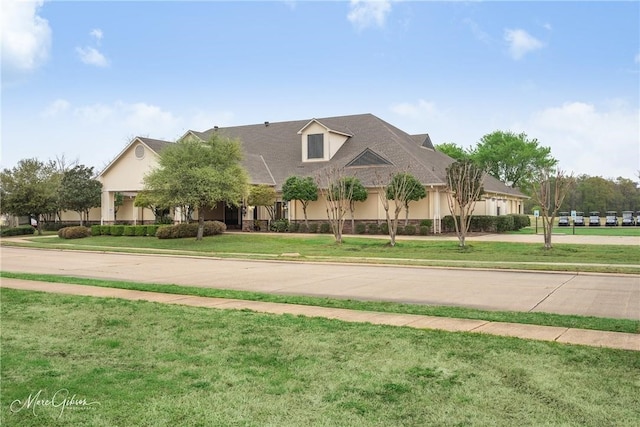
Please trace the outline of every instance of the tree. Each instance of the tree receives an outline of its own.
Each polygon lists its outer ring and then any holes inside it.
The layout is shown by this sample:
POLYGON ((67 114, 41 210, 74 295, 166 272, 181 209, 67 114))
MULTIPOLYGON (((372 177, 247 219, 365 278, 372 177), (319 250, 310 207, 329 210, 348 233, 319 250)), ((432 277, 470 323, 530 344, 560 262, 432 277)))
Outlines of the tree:
POLYGON ((471 153, 471 157, 479 164, 480 168, 511 187, 527 188, 533 176, 537 171, 552 168, 557 164, 557 160, 550 156, 550 148, 540 146, 537 139, 529 139, 525 133, 516 134, 512 132, 495 131, 482 137, 476 147, 471 153))
POLYGON ((60 206, 62 210, 71 210, 77 212, 80 218, 80 225, 83 225, 83 219, 88 219, 89 211, 91 208, 100 206, 101 202, 102 183, 94 178, 94 172, 93 167, 89 167, 82 165, 77 165, 72 168, 65 171, 62 177, 59 190, 59 196, 60 206))
POLYGON ((114 195, 114 221, 117 220, 117 215, 119 208, 123 205, 124 201, 124 197, 122 193, 118 192, 117 191, 114 195))
POLYGON ((360 180, 356 177, 348 176, 341 179, 345 182, 342 184, 346 187, 345 194, 351 195, 348 200, 349 204, 349 208, 351 219, 351 228, 353 234, 355 231, 355 221, 354 216, 355 206, 355 202, 362 202, 366 200, 368 196, 368 192, 360 180))
MULTIPOLYGON (((36 159, 21 159, 13 169, 4 169, 0 174, 0 212, 16 216, 31 216, 40 221, 41 216, 56 209, 57 203, 57 183, 55 179, 55 168, 36 159)), ((38 234, 42 234, 42 227, 38 227, 38 234)))
POLYGON ((319 191, 316 182, 310 177, 289 176, 282 187, 283 199, 284 201, 298 200, 302 205, 305 224, 308 228, 307 209, 309 202, 317 200, 319 191))
POLYGON ((144 177, 144 189, 153 200, 153 204, 159 206, 188 206, 198 210, 198 227, 197 240, 202 240, 204 228, 205 209, 215 207, 220 201, 237 207, 247 194, 248 174, 240 163, 243 156, 240 142, 225 138, 215 132, 207 142, 191 138, 186 138, 174 144, 170 144, 161 151, 157 168, 144 177))
POLYGON ((454 143, 443 143, 435 145, 436 150, 443 153, 456 160, 462 160, 467 159, 471 156, 469 152, 460 146, 454 143))
POLYGON ((251 206, 263 206, 268 210, 269 215, 272 222, 275 218, 275 214, 276 192, 274 188, 270 186, 264 185, 258 185, 250 187, 247 203, 251 206))
POLYGON ((417 201, 426 197, 427 195, 425 188, 419 180, 412 175, 407 173, 398 173, 392 178, 391 182, 387 188, 388 193, 387 198, 392 199, 398 198, 404 204, 405 212, 405 226, 408 225, 409 211, 409 203, 412 201, 417 201))
POLYGON ((453 163, 446 169, 447 187, 447 197, 450 210, 454 220, 455 230, 459 240, 459 246, 464 248, 466 244, 465 239, 470 226, 471 219, 475 204, 479 199, 483 192, 484 171, 473 160, 461 160, 453 163), (459 211, 459 215, 455 214, 459 211))
POLYGON ((555 218, 570 188, 576 183, 572 175, 567 176, 562 170, 557 169, 555 175, 552 175, 548 169, 539 171, 532 183, 532 198, 536 201, 540 208, 540 212, 542 217, 544 237, 544 248, 547 250, 552 248, 551 238, 555 218))
POLYGON ((352 196, 351 192, 353 189, 352 185, 347 187, 343 168, 328 167, 319 171, 317 175, 317 184, 321 194, 325 201, 327 215, 333 235, 334 235, 336 243, 341 244, 345 217, 352 196))
POLYGON ((139 192, 136 196, 134 200, 134 206, 138 207, 147 208, 153 212, 156 223, 162 223, 171 222, 171 220, 168 216, 170 210, 168 206, 159 206, 155 204, 159 197, 155 197, 148 191, 143 191, 145 190, 139 192))

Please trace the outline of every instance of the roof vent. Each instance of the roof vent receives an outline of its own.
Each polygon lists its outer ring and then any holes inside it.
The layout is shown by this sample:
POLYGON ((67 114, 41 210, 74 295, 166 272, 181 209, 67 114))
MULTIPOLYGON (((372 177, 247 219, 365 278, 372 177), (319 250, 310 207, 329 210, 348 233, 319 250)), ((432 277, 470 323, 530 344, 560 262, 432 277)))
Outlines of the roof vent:
POLYGON ((214 126, 214 130, 218 130, 220 128, 218 126, 214 126))
POLYGON ((265 121, 264 123, 265 127, 268 127, 270 123, 268 122, 270 121, 265 121))

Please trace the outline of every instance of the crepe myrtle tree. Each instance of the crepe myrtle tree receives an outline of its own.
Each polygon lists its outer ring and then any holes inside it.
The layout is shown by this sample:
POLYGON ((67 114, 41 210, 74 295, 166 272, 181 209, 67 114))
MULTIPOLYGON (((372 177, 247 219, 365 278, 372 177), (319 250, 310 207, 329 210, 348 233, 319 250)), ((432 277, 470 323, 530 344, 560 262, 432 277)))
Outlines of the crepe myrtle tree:
POLYGON ((531 188, 531 196, 539 206, 543 224, 544 242, 544 249, 548 250, 552 248, 552 242, 551 242, 553 226, 555 218, 567 194, 575 184, 575 180, 572 174, 568 175, 560 169, 556 169, 555 173, 547 169, 542 169, 537 172, 532 181, 531 188))
POLYGON ((247 204, 251 206, 261 206, 265 207, 272 222, 275 218, 275 205, 277 197, 275 189, 269 185, 261 185, 251 186, 247 200, 247 204))
POLYGON ((336 243, 341 244, 346 213, 349 209, 350 201, 352 197, 353 186, 347 185, 346 177, 344 169, 331 166, 318 171, 316 177, 316 181, 320 192, 325 202, 327 217, 336 243))
POLYGON ((394 175, 390 183, 387 187, 388 197, 390 199, 398 198, 404 204, 405 212, 405 221, 404 226, 408 225, 409 211, 409 203, 412 201, 419 201, 427 196, 426 189, 418 179, 407 172, 394 175))
POLYGON ((460 247, 464 248, 466 244, 466 238, 470 225, 472 215, 476 202, 483 193, 484 171, 478 164, 471 160, 467 159, 454 162, 446 170, 448 204, 454 221, 455 230, 458 238, 460 247), (459 215, 455 214, 459 211, 459 215))
POLYGON ((341 179, 345 182, 341 183, 345 188, 345 194, 349 196, 348 200, 349 204, 349 208, 351 220, 351 230, 353 234, 355 231, 355 221, 354 217, 355 205, 356 202, 361 202, 365 201, 368 197, 368 193, 366 189, 358 178, 353 176, 347 176, 341 179))
POLYGON ((408 221, 408 205, 411 200, 418 200, 426 196, 426 191, 420 182, 412 175, 405 171, 397 173, 386 178, 387 179, 377 176, 377 185, 379 189, 378 194, 385 213, 386 221, 390 239, 389 246, 396 246, 396 240, 399 216, 403 208, 407 211, 405 221, 408 221))
POLYGON ((288 202, 292 200, 300 201, 302 206, 305 224, 308 228, 307 207, 311 201, 316 201, 318 198, 319 189, 317 184, 312 177, 289 176, 282 187, 283 200, 288 202))
POLYGON ((144 189, 153 200, 153 204, 160 206, 189 206, 198 210, 198 229, 196 240, 202 240, 204 228, 205 209, 215 207, 220 201, 237 207, 247 195, 248 185, 248 174, 241 164, 243 156, 240 141, 230 139, 214 133, 207 142, 194 138, 186 138, 164 148, 160 153, 158 168, 144 176, 144 189))

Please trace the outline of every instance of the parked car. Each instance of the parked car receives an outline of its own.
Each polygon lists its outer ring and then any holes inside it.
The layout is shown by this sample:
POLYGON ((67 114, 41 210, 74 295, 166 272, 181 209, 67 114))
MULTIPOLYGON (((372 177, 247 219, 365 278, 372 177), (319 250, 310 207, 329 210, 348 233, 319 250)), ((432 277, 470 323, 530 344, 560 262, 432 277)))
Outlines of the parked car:
POLYGON ((558 226, 569 226, 570 224, 569 217, 570 219, 569 212, 561 212, 559 213, 558 226))
POLYGON ((584 218, 584 212, 576 212, 576 215, 574 221, 574 226, 583 226, 585 225, 584 218))
POLYGON ((606 212, 606 216, 605 225, 608 226, 618 226, 618 222, 617 213, 616 211, 608 211, 606 212))
POLYGON ((640 226, 640 211, 637 211, 635 217, 635 224, 636 226, 640 226))
POLYGON ((589 226, 599 226, 601 225, 600 222, 599 212, 597 211, 591 211, 590 213, 589 222, 589 226))
POLYGON ((624 226, 632 226, 636 225, 636 218, 634 218, 634 212, 632 211, 623 211, 622 214, 622 220, 621 225, 624 226))

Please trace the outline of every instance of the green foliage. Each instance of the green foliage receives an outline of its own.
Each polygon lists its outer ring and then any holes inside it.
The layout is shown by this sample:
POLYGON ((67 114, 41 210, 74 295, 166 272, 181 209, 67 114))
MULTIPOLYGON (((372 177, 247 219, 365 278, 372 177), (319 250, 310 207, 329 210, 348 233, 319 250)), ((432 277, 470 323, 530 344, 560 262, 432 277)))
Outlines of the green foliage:
POLYGON ((135 230, 136 226, 126 225, 125 225, 123 233, 124 236, 134 236, 136 232, 135 230))
POLYGON ((389 228, 387 223, 386 222, 382 222, 379 226, 379 233, 385 235, 387 235, 389 232, 389 228))
POLYGON ((148 235, 148 229, 146 225, 139 225, 134 227, 134 235, 140 237, 148 235))
POLYGON ((65 239, 75 239, 88 237, 92 235, 92 232, 90 228, 82 226, 72 226, 63 228, 58 231, 58 237, 65 239))
POLYGON ((301 233, 305 233, 309 232, 309 230, 307 224, 301 223, 303 224, 299 224, 299 226, 297 230, 297 232, 301 233))
POLYGON ((425 236, 429 234, 431 227, 429 226, 420 226, 419 229, 419 234, 423 236, 425 236))
POLYGON ((473 160, 477 162, 483 170, 503 182, 513 187, 528 188, 533 176, 537 171, 550 169, 558 163, 551 155, 550 148, 541 146, 537 139, 529 139, 525 133, 516 134, 512 132, 495 131, 482 137, 471 154, 473 160))
POLYGON ((513 216, 509 215, 505 215, 503 216, 499 216, 495 217, 496 219, 496 230, 498 233, 510 231, 515 231, 515 222, 513 216))
POLYGON ((308 226, 308 232, 311 233, 317 233, 318 231, 318 223, 313 222, 315 223, 310 223, 308 226))
POLYGON ((110 228, 110 234, 113 236, 122 236, 124 233, 124 225, 111 225, 110 228))
POLYGON ((186 138, 174 144, 170 144, 161 151, 157 169, 144 177, 144 188, 149 202, 157 206, 190 206, 198 209, 200 224, 204 221, 205 208, 215 207, 219 202, 235 205, 239 205, 246 195, 248 187, 248 174, 241 164, 243 155, 240 142, 223 137, 215 132, 207 142, 191 138, 186 138))
POLYGON ((277 219, 279 220, 272 221, 270 227, 271 231, 280 232, 284 232, 288 231, 289 227, 289 223, 287 219, 277 219))
POLYGON ((411 224, 404 226, 404 234, 409 235, 415 235, 416 233, 416 226, 411 224))
MULTIPOLYGON (((173 239, 180 238, 197 237, 198 231, 198 223, 181 223, 173 225, 160 227, 156 232, 156 236, 160 239, 173 239)), ((218 235, 224 233, 226 230, 226 226, 224 223, 217 221, 207 221, 204 225, 203 236, 209 236, 218 235)))
POLYGON ((6 237, 10 236, 25 235, 31 235, 35 233, 35 228, 30 225, 23 225, 25 226, 11 227, 0 227, 0 236, 6 237))
POLYGON ((388 200, 395 200, 396 198, 402 202, 407 207, 410 201, 417 201, 427 196, 425 188, 419 180, 409 173, 398 173, 394 175, 386 189, 386 196, 388 200))
POLYGON ((74 211, 80 213, 81 223, 83 219, 82 215, 87 214, 90 209, 101 205, 101 201, 102 183, 93 177, 94 174, 93 167, 87 167, 82 165, 78 165, 70 169, 66 170, 63 174, 59 190, 59 200, 61 209, 74 211))
POLYGON ((330 233, 331 231, 331 227, 330 223, 321 223, 320 226, 319 232, 323 234, 330 233))
POLYGON ((427 227, 431 227, 433 224, 433 220, 431 219, 425 219, 421 220, 419 225, 422 227, 423 226, 427 227))
POLYGON ((305 205, 312 201, 316 201, 318 198, 318 187, 313 178, 309 177, 290 176, 286 180, 282 187, 283 200, 287 201, 296 200, 300 201, 305 205))
POLYGON ((102 226, 100 225, 92 225, 90 229, 91 229, 91 235, 94 236, 98 236, 102 234, 102 226))
POLYGON ((371 235, 375 235, 379 233, 380 232, 379 227, 380 226, 376 223, 371 223, 367 225, 367 233, 371 235))
POLYGON ((262 206, 266 208, 269 214, 271 220, 274 220, 275 213, 276 193, 275 189, 273 187, 265 185, 259 185, 255 186, 251 186, 249 192, 247 201, 248 205, 253 206, 262 206))
POLYGON ((452 158, 456 160, 462 160, 469 159, 470 155, 469 151, 468 151, 454 143, 443 143, 435 145, 436 150, 443 153, 452 158))
POLYGON ((157 231, 160 227, 160 225, 155 224, 153 225, 147 225, 146 228, 146 234, 149 236, 156 236, 157 231))
POLYGON ((296 222, 290 222, 288 226, 288 231, 292 233, 294 233, 298 232, 300 227, 300 223, 296 222))
POLYGON ((531 225, 531 220, 529 216, 528 215, 512 214, 509 215, 513 217, 514 225, 514 226, 513 230, 516 231, 529 226, 531 225))
POLYGON ((365 234, 366 232, 366 224, 361 222, 356 224, 355 231, 356 234, 365 234))
POLYGON ((103 235, 110 235, 111 233, 111 225, 101 225, 100 228, 100 234, 103 235))

